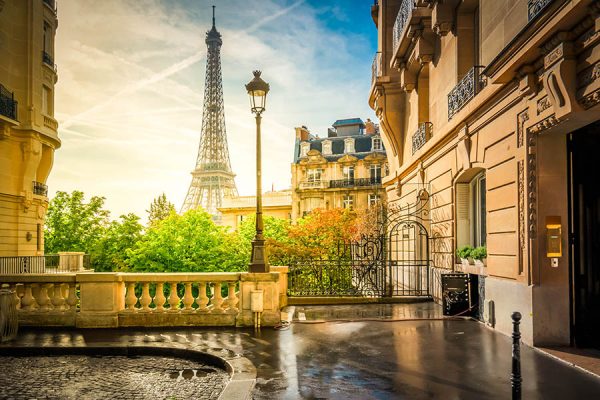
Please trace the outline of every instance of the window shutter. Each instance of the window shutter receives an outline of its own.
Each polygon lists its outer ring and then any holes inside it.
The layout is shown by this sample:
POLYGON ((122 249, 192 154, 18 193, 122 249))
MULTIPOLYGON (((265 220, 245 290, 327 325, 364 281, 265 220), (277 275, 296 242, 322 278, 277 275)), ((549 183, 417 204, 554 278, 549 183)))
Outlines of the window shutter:
POLYGON ((457 227, 457 248, 466 245, 470 245, 470 204, 470 187, 468 183, 458 183, 456 186, 456 213, 457 227))

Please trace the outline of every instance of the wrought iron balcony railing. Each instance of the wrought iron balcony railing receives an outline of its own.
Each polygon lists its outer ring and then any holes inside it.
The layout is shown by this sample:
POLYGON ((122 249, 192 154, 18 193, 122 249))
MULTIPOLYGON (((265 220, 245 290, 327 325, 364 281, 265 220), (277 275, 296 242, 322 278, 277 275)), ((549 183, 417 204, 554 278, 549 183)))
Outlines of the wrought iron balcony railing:
POLYGON ((47 196, 48 192, 48 186, 40 182, 33 181, 33 193, 37 195, 46 196, 47 196))
POLYGON ((360 187, 373 186, 381 184, 381 177, 373 177, 371 178, 363 178, 349 179, 333 180, 329 181, 329 188, 339 188, 360 187))
POLYGON ((382 76, 382 56, 381 52, 376 52, 372 64, 372 85, 375 84, 378 77, 382 76))
POLYGON ((49 6, 52 10, 56 12, 56 0, 43 0, 44 3, 49 6))
POLYGON ((14 98, 14 93, 9 91, 3 86, 0 83, 0 114, 13 120, 17 120, 18 102, 14 98))
POLYGON ((413 155, 417 151, 424 146, 431 136, 432 130, 432 126, 433 126, 431 122, 423 122, 419 124, 418 129, 412 137, 412 149, 413 155))
POLYGON ((54 62, 53 56, 48 53, 45 51, 43 51, 42 54, 42 59, 43 63, 49 66, 50 66, 55 72, 57 68, 54 62))
POLYGON ((403 0, 400 6, 393 28, 393 47, 394 51, 395 51, 400 41, 402 34, 407 23, 415 7, 415 0, 403 0))
POLYGON ((478 93, 485 87, 486 83, 485 78, 481 76, 481 70, 485 67, 481 66, 476 66, 471 69, 466 74, 450 92, 448 95, 448 118, 449 120, 461 109, 478 93))
POLYGON ((553 0, 528 0, 528 21, 532 20, 546 8, 552 1, 553 0))

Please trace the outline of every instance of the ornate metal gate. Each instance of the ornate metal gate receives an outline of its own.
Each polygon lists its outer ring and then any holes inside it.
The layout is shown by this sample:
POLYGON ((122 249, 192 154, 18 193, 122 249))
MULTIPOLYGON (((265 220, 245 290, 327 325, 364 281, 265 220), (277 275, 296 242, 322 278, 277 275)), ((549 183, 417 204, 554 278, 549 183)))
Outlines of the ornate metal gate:
POLYGON ((313 297, 336 296, 371 297, 416 296, 430 297, 430 251, 429 234, 427 230, 427 206, 429 195, 423 189, 419 194, 417 203, 404 207, 390 207, 381 210, 376 219, 376 226, 372 234, 364 235, 357 241, 350 243, 339 243, 333 255, 326 259, 313 259, 298 261, 290 266, 288 278, 288 295, 313 297))

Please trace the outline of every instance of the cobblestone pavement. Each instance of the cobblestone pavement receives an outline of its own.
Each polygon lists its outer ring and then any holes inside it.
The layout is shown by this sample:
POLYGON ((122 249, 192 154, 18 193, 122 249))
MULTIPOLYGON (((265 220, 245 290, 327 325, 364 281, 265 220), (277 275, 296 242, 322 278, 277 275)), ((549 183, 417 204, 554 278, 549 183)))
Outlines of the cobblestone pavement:
POLYGON ((1 365, 8 366, 0 376, 0 398, 5 399, 129 399, 173 399, 216 399, 222 391, 230 376, 223 370, 194 361, 176 358, 153 356, 90 356, 68 355, 66 356, 19 357, 0 357, 1 365))

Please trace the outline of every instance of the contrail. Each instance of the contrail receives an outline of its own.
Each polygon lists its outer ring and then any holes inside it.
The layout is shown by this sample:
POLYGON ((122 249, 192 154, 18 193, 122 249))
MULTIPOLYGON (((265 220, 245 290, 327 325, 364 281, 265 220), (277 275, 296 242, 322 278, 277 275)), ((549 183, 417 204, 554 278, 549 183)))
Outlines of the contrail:
MULTIPOLYGON (((62 129, 67 129, 75 123, 90 114, 112 103, 115 98, 138 91, 147 86, 165 79, 174 74, 194 64, 203 59, 206 53, 205 48, 189 57, 147 78, 126 87, 104 101, 95 105, 87 110, 68 118, 60 124, 62 129)), ((290 6, 264 18, 247 29, 233 36, 234 38, 244 33, 249 33, 259 28, 265 24, 288 13, 290 11, 302 4, 306 0, 300 0, 290 6)))

